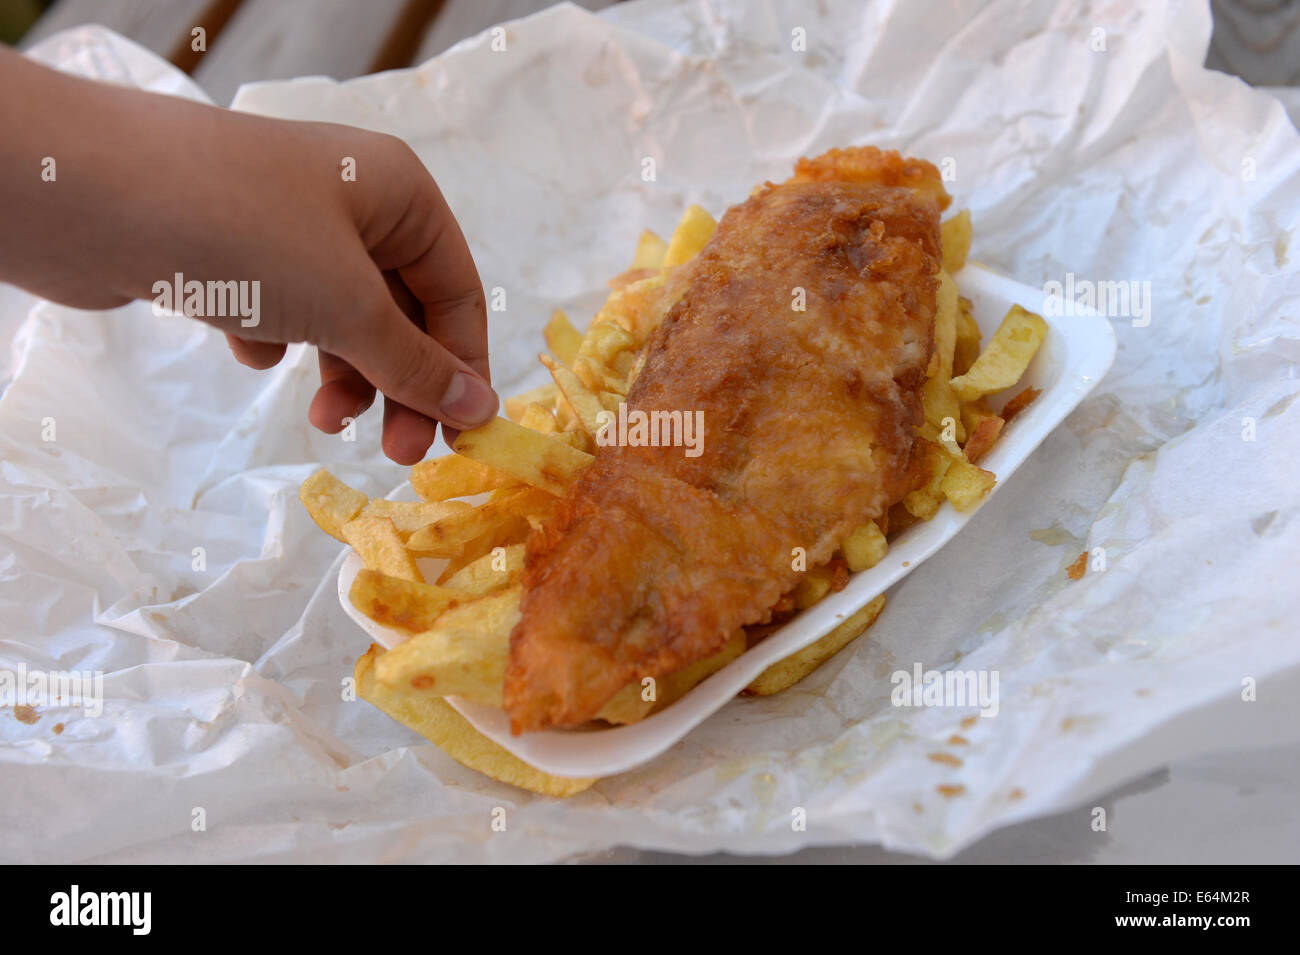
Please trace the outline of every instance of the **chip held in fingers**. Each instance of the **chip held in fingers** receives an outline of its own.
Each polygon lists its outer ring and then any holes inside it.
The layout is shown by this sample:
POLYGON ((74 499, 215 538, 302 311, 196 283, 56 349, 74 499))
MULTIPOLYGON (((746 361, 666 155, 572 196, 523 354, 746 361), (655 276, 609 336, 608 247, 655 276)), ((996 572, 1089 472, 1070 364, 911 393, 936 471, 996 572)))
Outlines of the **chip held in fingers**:
POLYGON ((537 432, 501 418, 496 418, 485 425, 460 433, 455 442, 456 453, 507 474, 521 482, 543 489, 555 495, 562 495, 574 476, 593 461, 593 456, 555 437, 537 432))

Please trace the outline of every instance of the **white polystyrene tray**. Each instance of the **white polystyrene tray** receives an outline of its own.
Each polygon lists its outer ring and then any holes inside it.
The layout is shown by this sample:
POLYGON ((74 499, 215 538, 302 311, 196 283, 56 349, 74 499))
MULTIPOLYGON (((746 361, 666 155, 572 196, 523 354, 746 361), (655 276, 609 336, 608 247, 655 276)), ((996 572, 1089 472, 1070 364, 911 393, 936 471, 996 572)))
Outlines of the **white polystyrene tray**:
MULTIPOLYGON (((891 543, 886 557, 873 568, 852 576, 846 588, 807 610, 662 711, 638 723, 597 730, 550 730, 511 736, 507 715, 499 709, 454 698, 447 700, 481 732, 532 766, 557 776, 596 777, 624 772, 659 755, 725 704, 770 665, 812 643, 922 563, 970 521, 975 509, 962 514, 945 504, 932 520, 915 524, 891 543)), ((1013 394, 1030 385, 1043 393, 1009 424, 981 465, 996 473, 1000 488, 1025 459, 1098 383, 1113 363, 1116 346, 1114 333, 1104 316, 1075 307, 1073 316, 1049 316, 1044 292, 1012 281, 971 263, 955 276, 961 294, 970 300, 985 342, 996 329, 1013 303, 1043 315, 1051 331, 1013 394)), ((405 639, 405 634, 377 625, 354 608, 347 596, 361 561, 351 553, 340 568, 337 591, 344 609, 374 641, 390 649, 405 639)))

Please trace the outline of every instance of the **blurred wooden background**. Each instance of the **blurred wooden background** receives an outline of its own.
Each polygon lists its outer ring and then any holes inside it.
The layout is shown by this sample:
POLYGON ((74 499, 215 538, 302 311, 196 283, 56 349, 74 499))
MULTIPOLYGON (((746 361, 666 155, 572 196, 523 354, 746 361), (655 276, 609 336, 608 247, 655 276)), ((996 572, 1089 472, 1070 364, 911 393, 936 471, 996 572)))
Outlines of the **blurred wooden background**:
MULTIPOLYGON (((341 79, 417 64, 494 24, 532 14, 552 5, 557 0, 51 0, 0 0, 0 38, 24 48, 62 29, 88 23, 99 23, 157 52, 191 75, 218 104, 228 105, 240 83, 321 74, 341 79), (204 27, 207 50, 199 53, 192 49, 191 36, 195 27, 204 27), (31 24, 24 32, 23 17, 31 24)), ((574 0, 580 6, 595 11, 611 5, 618 0, 574 0)))
POLYGON ((1300 85, 1300 0, 1212 0, 1214 30, 1206 65, 1213 69, 1237 75, 1255 86, 1287 87, 1300 85))
MULTIPOLYGON (((492 25, 549 7, 551 0, 0 0, 0 40, 26 47, 59 30, 86 23, 101 23, 157 52, 194 76, 218 104, 227 105, 241 82, 322 74, 340 79, 415 64, 492 25), (206 31, 207 51, 198 53, 191 48, 191 30, 201 26, 206 31)), ((1207 66, 1236 75, 1257 86, 1300 86, 1300 0, 1212 0, 1215 24, 1207 66)), ((576 0, 584 8, 598 10, 619 0, 576 0)))

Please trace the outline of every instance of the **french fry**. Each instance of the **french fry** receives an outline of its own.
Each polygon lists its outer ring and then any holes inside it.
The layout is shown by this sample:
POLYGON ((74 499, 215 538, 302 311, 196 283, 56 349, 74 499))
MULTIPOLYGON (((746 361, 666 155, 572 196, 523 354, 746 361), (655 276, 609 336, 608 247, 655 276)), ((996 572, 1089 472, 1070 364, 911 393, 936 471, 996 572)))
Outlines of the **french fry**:
POLYGON ((618 395, 627 394, 627 374, 636 360, 637 341, 624 324, 632 325, 638 319, 625 311, 629 304, 639 308, 643 301, 635 294, 616 292, 607 301, 587 331, 571 367, 580 381, 593 392, 611 391, 618 395))
POLYGON ((594 460, 593 456, 546 435, 542 435, 502 418, 496 418, 484 425, 460 434, 455 443, 456 453, 511 475, 521 481, 559 496, 576 474, 594 460))
POLYGON ((557 400, 554 413, 560 433, 575 431, 581 431, 581 425, 574 410, 557 388, 557 400))
POLYGON ((941 270, 936 298, 934 349, 927 375, 947 381, 951 378, 957 333, 958 307, 958 292, 955 284, 947 272, 941 270))
POLYGON ((417 634, 391 650, 378 661, 376 671, 379 680, 389 686, 407 688, 438 696, 458 696, 474 702, 500 707, 511 631, 520 618, 520 586, 515 586, 462 603, 444 613, 433 628, 417 634))
MULTIPOLYGON (((950 458, 939 445, 927 441, 925 448, 927 474, 931 475, 923 488, 907 493, 902 502, 906 510, 912 517, 922 520, 929 520, 933 518, 944 498, 940 485, 951 462, 950 458)), ((891 525, 894 517, 891 513, 891 525)))
POLYGON ((965 375, 980 353, 981 334, 980 329, 973 316, 972 303, 967 299, 959 297, 956 328, 956 338, 952 371, 954 376, 965 375))
POLYGON ((795 606, 799 609, 806 609, 816 604, 831 591, 833 575, 831 570, 824 566, 816 566, 808 569, 794 589, 794 596, 795 606))
POLYGON ((747 643, 744 630, 738 630, 718 653, 689 665, 683 669, 659 678, 648 685, 640 680, 625 687, 602 708, 597 718, 613 724, 628 724, 636 722, 662 709, 683 696, 696 685, 738 657, 745 651, 747 643))
POLYGON ((413 533, 406 543, 406 549, 416 556, 450 558, 458 555, 466 544, 492 532, 512 519, 547 510, 555 504, 555 497, 540 488, 523 486, 494 491, 490 499, 477 507, 454 513, 413 533))
POLYGON ((434 585, 386 575, 377 571, 364 569, 359 571, 350 589, 349 597, 354 607, 379 624, 412 634, 432 628, 439 616, 465 599, 468 595, 434 585))
POLYGON ((516 485, 520 483, 517 479, 480 462, 457 454, 453 454, 417 463, 412 467, 409 480, 417 494, 426 501, 444 501, 450 498, 466 497, 516 485))
POLYGON ((603 367, 612 369, 617 358, 635 348, 636 341, 629 331, 616 322, 608 319, 599 319, 594 321, 583 341, 578 353, 580 357, 586 358, 603 367))
POLYGON ((552 776, 533 768, 475 730, 469 722, 442 699, 422 692, 390 687, 380 682, 375 675, 375 663, 386 655, 382 648, 374 644, 357 662, 353 672, 358 696, 431 742, 458 763, 497 781, 543 795, 565 798, 587 790, 596 780, 552 776))
POLYGON ((922 395, 923 409, 926 421, 941 433, 945 430, 945 420, 951 419, 956 442, 965 440, 965 432, 960 415, 960 405, 950 386, 957 335, 958 309, 958 294, 955 284, 946 271, 940 271, 940 282, 936 298, 935 345, 922 395))
POLYGON ((1011 399, 1003 406, 1001 413, 1003 420, 1008 423, 1022 411, 1042 393, 1039 389, 1026 388, 1011 399))
POLYGON ((626 392, 626 378, 639 357, 639 350, 634 348, 617 353, 607 368, 607 377, 612 376, 618 380, 623 386, 615 390, 626 392))
POLYGON ((630 284, 611 295, 596 317, 595 322, 607 321, 616 324, 630 332, 637 348, 644 344, 681 294, 682 289, 678 286, 671 295, 663 273, 630 284))
POLYGON ((961 408, 962 419, 968 432, 976 431, 985 418, 1001 417, 989 407, 985 399, 981 398, 971 402, 963 402, 961 408))
POLYGON ((573 327, 564 311, 557 309, 552 315, 544 330, 544 335, 548 348, 564 365, 569 365, 577 355, 584 337, 573 327))
POLYGON ((947 426, 946 422, 951 419, 955 440, 960 441, 965 439, 965 430, 962 423, 960 402, 945 378, 934 376, 926 379, 923 385, 922 396, 922 405, 926 424, 934 428, 936 433, 942 433, 947 426))
POLYGON ((556 385, 575 414, 584 431, 594 437, 599 426, 597 418, 603 407, 598 396, 581 381, 573 371, 544 354, 538 357, 552 375, 556 385))
POLYGON ((886 537, 877 523, 869 520, 850 534, 841 544, 841 550, 849 570, 855 574, 876 565, 885 555, 888 547, 886 537))
POLYGON ((1018 381, 1029 365, 1047 333, 1047 325, 1041 317, 1015 304, 1009 311, 997 331, 966 374, 953 379, 950 385, 960 400, 967 401, 1010 387, 1018 381))
POLYGON ((502 588, 516 580, 523 567, 525 545, 521 543, 495 547, 489 552, 466 564, 448 578, 445 585, 449 590, 474 595, 482 595, 502 588))
POLYGON ((686 209, 669 241, 662 265, 665 269, 685 263, 695 256, 705 245, 716 229, 717 222, 708 212, 698 205, 693 204, 686 209))
POLYGON ((964 447, 965 456, 967 461, 972 464, 977 463, 991 448, 1000 434, 1005 421, 999 416, 990 414, 986 416, 981 416, 974 430, 969 432, 969 437, 964 447))
MULTIPOLYGON (((904 502, 899 502, 891 506, 888 515, 888 522, 887 539, 891 541, 895 539, 909 528, 921 520, 913 515, 904 502)), ((934 508, 937 510, 937 503, 934 508)))
POLYGON ((548 410, 538 403, 530 403, 524 410, 518 419, 518 423, 525 427, 543 434, 555 434, 558 430, 558 424, 552 411, 548 410))
POLYGON ((874 623, 886 603, 886 596, 882 594, 850 616, 823 637, 814 643, 768 667, 746 687, 746 693, 761 696, 772 695, 789 688, 810 674, 860 635, 874 623))
POLYGON ((725 647, 718 653, 689 665, 660 679, 655 708, 657 712, 686 694, 690 689, 740 656, 747 648, 747 639, 743 630, 738 630, 729 639, 725 647))
POLYGON ((630 269, 609 280, 607 284, 612 291, 618 291, 633 283, 656 276, 659 269, 630 269))
POLYGON ((557 390, 551 381, 537 387, 511 397, 507 397, 504 402, 507 416, 510 420, 519 422, 529 405, 535 403, 545 408, 552 407, 557 395, 557 390))
MULTIPOLYGON (((572 366, 573 372, 588 389, 594 392, 614 392, 621 395, 626 393, 626 386, 624 374, 591 358, 580 355, 574 361, 572 366)), ((627 370, 631 368, 632 362, 628 361, 627 370)))
POLYGON ((638 722, 651 714, 655 708, 656 700, 645 695, 651 691, 640 682, 633 682, 624 687, 602 707, 596 718, 615 725, 625 725, 638 722))
POLYGON ((574 360, 573 372, 584 386, 594 392, 607 388, 609 382, 607 370, 599 367, 589 360, 580 356, 574 360))
POLYGON ((996 483, 996 476, 991 472, 964 461, 951 461, 941 480, 939 487, 943 494, 960 513, 973 507, 992 490, 996 483))
POLYGON ((964 265, 968 256, 972 239, 972 227, 969 209, 965 209, 941 224, 943 267, 948 273, 958 272, 964 265))
POLYGON ((594 440, 581 426, 576 424, 576 417, 574 418, 575 425, 572 430, 567 430, 555 433, 552 437, 556 440, 567 444, 572 447, 585 453, 594 455, 596 448, 594 440))
POLYGON ((646 353, 643 349, 638 355, 636 359, 628 373, 626 381, 626 389, 625 394, 630 391, 632 386, 644 367, 646 357, 646 353))
POLYGON ((513 516, 480 537, 465 544, 455 556, 449 558, 446 566, 435 582, 439 586, 447 586, 452 577, 461 570, 475 561, 491 553, 498 546, 505 547, 523 543, 531 532, 532 528, 528 518, 523 516, 513 516))
POLYGON ((299 497, 313 520, 322 530, 341 541, 345 541, 342 532, 343 527, 357 516, 370 500, 365 494, 347 485, 328 471, 322 468, 309 477, 300 487, 299 497))
POLYGON ((393 577, 421 583, 424 579, 414 560, 407 550, 391 518, 370 516, 355 518, 342 527, 343 538, 361 558, 365 567, 393 577))
POLYGON ((425 501, 413 502, 373 499, 360 511, 360 517, 385 517, 391 519, 399 536, 405 541, 411 534, 425 526, 459 512, 470 510, 471 506, 468 502, 456 500, 444 501, 425 501))
POLYGON ((939 430, 926 421, 918 430, 918 434, 923 438, 939 445, 951 458, 959 460, 966 460, 963 449, 949 429, 939 430))
POLYGON ((657 269, 662 266, 668 246, 667 242, 651 230, 645 228, 640 235, 631 269, 657 269))

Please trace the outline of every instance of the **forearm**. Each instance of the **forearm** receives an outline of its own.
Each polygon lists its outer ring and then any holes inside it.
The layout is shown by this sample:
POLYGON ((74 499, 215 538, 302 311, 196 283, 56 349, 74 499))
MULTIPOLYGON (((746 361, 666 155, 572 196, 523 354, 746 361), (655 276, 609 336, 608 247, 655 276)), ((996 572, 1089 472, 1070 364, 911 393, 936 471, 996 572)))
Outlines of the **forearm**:
POLYGON ((487 344, 482 288, 469 248, 439 190, 411 148, 393 137, 339 125, 278 120, 74 78, 0 49, 0 121, 7 133, 0 145, 0 278, 62 304, 98 310, 153 296, 158 282, 180 294, 174 275, 184 276, 185 312, 224 330, 241 362, 269 368, 292 342, 310 342, 322 350, 322 386, 311 413, 319 428, 336 431, 372 399, 377 386, 392 401, 386 404, 385 447, 395 460, 417 461, 433 439, 436 419, 453 428, 472 427, 494 414, 497 400, 487 383, 487 344), (257 289, 257 316, 233 315, 216 296, 190 310, 190 284, 198 288, 257 289), (414 305, 408 316, 394 300, 394 286, 414 305), (342 176, 343 166, 360 175, 342 176))
POLYGON ((41 66, 9 50, 0 50, 0 122, 7 131, 0 149, 0 200, 8 219, 0 233, 0 278, 66 304, 97 309, 148 296, 154 282, 177 271, 208 272, 195 278, 256 278, 218 274, 225 264, 210 260, 213 229, 235 236, 253 230, 258 219, 275 211, 256 207, 252 192, 238 187, 259 175, 274 175, 290 157, 274 154, 254 127, 274 121, 237 114, 175 98, 79 79, 41 66), (232 133, 241 137, 239 150, 228 149, 232 133))
POLYGON ((136 184, 127 172, 131 166, 128 133, 120 128, 120 90, 83 81, 46 69, 8 50, 0 50, 0 120, 7 132, 0 150, 0 192, 7 213, 5 227, 0 233, 0 278, 57 300, 85 307, 100 307, 106 299, 127 300, 138 294, 120 266, 131 256, 130 243, 109 243, 112 222, 126 235, 138 224, 128 217, 136 184))

